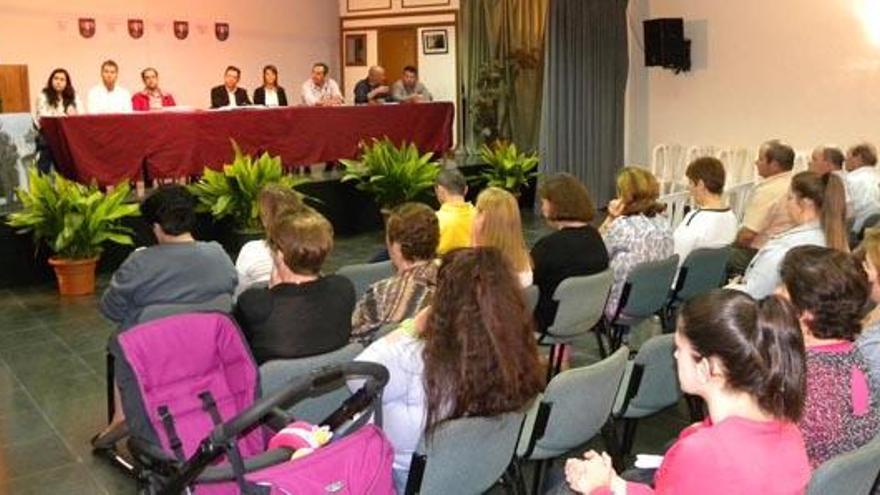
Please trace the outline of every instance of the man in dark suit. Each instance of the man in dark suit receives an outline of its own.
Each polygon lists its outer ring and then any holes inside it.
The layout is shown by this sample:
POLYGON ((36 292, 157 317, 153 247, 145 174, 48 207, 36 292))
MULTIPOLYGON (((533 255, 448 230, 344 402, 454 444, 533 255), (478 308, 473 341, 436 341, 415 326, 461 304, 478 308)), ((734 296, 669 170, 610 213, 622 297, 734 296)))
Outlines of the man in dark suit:
POLYGON ((230 66, 226 68, 224 79, 224 84, 211 89, 211 108, 232 107, 252 105, 248 97, 247 92, 244 88, 237 87, 240 77, 240 69, 234 66, 230 66))

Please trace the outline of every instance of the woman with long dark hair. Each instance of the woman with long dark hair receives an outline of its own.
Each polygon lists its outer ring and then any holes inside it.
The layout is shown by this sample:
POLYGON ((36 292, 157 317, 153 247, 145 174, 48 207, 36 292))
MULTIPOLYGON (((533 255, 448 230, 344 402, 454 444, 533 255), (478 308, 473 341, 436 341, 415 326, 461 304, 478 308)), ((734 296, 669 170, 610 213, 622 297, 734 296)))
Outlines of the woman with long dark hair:
POLYGON ((285 90, 278 83, 278 69, 273 65, 268 65, 263 68, 263 84, 254 90, 253 100, 255 105, 263 105, 269 107, 288 106, 285 90))
POLYGON ((421 312, 415 319, 404 321, 399 329, 375 342, 359 356, 357 360, 381 363, 390 370, 390 381, 383 394, 383 427, 395 449, 395 481, 400 489, 405 484, 412 455, 422 435, 429 436, 446 421, 462 417, 487 417, 522 409, 543 387, 537 348, 531 318, 527 315, 522 288, 505 258, 496 248, 455 249, 442 259, 432 305, 421 312))
MULTIPOLYGON (((51 73, 45 86, 38 96, 36 102, 34 120, 35 127, 39 130, 40 119, 44 117, 60 117, 84 113, 84 107, 75 91, 68 70, 61 68, 56 68, 51 73)), ((38 153, 37 166, 41 172, 48 173, 52 166, 53 160, 50 149, 39 134, 36 143, 36 149, 38 153)))
MULTIPOLYGON (((675 337, 678 376, 683 391, 703 397, 708 407, 708 417, 704 422, 685 429, 664 457, 653 482, 656 492, 688 495, 758 493, 775 495, 803 493, 811 474, 802 436, 796 424, 802 414, 805 389, 805 368, 804 343, 793 308, 781 298, 773 297, 758 301, 743 293, 731 290, 716 290, 684 304, 675 337)), ((570 459, 566 465, 566 479, 576 493, 652 493, 647 485, 624 482, 615 472, 607 455, 589 451, 582 460, 570 459)))

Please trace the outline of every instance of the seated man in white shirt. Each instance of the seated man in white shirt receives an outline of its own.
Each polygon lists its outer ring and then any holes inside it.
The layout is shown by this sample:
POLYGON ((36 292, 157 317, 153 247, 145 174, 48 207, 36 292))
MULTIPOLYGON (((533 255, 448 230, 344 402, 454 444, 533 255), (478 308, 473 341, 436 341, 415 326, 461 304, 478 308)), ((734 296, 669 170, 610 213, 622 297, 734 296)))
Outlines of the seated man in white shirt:
POLYGON ((852 231, 856 233, 860 232, 865 221, 870 216, 875 213, 880 213, 880 172, 876 170, 877 158, 877 152, 873 145, 866 143, 862 143, 851 147, 848 151, 845 162, 847 172, 846 177, 847 186, 852 198, 853 218, 852 231))
POLYGON ((324 62, 318 62, 313 65, 310 78, 302 84, 301 95, 302 104, 308 106, 334 106, 343 104, 344 100, 338 85, 334 79, 328 77, 329 67, 324 62))
POLYGON ((87 99, 87 112, 93 114, 122 113, 128 113, 132 112, 132 106, 131 95, 129 91, 117 85, 118 71, 118 65, 112 60, 107 60, 101 64, 101 70, 102 84, 96 85, 89 91, 87 99))

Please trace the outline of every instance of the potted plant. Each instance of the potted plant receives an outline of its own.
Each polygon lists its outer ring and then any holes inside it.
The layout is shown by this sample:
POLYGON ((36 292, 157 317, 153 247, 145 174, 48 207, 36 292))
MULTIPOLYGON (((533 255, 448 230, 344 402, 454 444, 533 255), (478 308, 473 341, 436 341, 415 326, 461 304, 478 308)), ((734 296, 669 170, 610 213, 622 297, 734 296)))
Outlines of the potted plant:
POLYGON ((234 157, 232 163, 224 165, 220 172, 205 167, 200 180, 190 186, 190 190, 198 199, 197 212, 209 212, 216 220, 230 220, 235 230, 226 248, 234 257, 246 241, 260 238, 263 234, 260 219, 259 193, 266 185, 275 184, 292 189, 308 181, 308 179, 294 176, 284 171, 280 156, 271 157, 266 151, 258 159, 244 153, 233 139, 234 157))
POLYGON ((58 282, 59 292, 63 295, 82 295, 94 293, 96 264, 105 243, 112 242, 124 245, 132 245, 131 230, 121 223, 124 218, 139 215, 139 205, 134 203, 126 203, 130 186, 125 183, 118 185, 110 192, 104 193, 95 185, 86 186, 63 178, 55 173, 44 175, 31 168, 29 172, 29 191, 22 188, 15 190, 24 209, 9 215, 8 225, 19 228, 19 233, 32 232, 37 243, 45 241, 54 255, 48 259, 55 271, 58 282))
POLYGON ((523 188, 527 185, 529 181, 538 176, 537 168, 539 161, 537 154, 527 154, 518 150, 515 144, 502 141, 495 141, 491 147, 484 144, 480 150, 481 159, 489 166, 480 177, 490 187, 500 187, 510 192, 515 196, 519 197, 523 188))
POLYGON ((432 161, 433 153, 421 154, 413 142, 409 144, 404 143, 399 147, 386 137, 380 140, 375 138, 368 144, 362 143, 360 160, 339 160, 344 167, 343 182, 357 181, 357 188, 370 194, 385 213, 394 207, 405 202, 418 199, 433 187, 440 169, 438 162, 432 161))

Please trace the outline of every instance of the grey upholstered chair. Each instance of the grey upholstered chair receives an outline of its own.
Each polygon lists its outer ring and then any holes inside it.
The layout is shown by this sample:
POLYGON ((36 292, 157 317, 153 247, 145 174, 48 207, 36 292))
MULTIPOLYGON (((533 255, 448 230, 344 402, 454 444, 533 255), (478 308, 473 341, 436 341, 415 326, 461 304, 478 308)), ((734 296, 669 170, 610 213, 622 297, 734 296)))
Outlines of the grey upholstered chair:
POLYGON ((834 493, 858 495, 868 495, 880 493, 880 435, 877 435, 871 442, 854 451, 834 457, 821 465, 814 471, 807 490, 807 495, 822 495, 834 493))
POLYGON ((381 262, 349 265, 339 268, 336 273, 349 279, 355 287, 356 299, 359 300, 370 286, 376 282, 391 277, 394 273, 394 268, 391 261, 383 261, 381 262))

